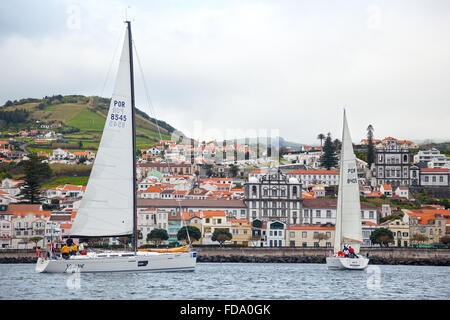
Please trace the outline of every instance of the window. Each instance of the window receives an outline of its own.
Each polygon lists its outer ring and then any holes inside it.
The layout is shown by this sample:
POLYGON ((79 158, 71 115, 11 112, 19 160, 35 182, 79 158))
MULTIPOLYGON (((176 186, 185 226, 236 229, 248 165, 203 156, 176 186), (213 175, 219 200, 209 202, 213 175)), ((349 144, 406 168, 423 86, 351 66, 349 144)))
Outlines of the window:
POLYGON ((369 211, 369 218, 372 219, 374 218, 374 211, 369 211))
POLYGON ((291 230, 290 234, 290 238, 294 238, 295 236, 295 232, 292 232, 291 230))
POLYGON ((278 190, 274 189, 272 191, 272 196, 277 196, 277 191, 278 190))
POLYGON ((316 217, 319 218, 321 217, 321 210, 316 210, 316 217))
POLYGON ((307 238, 307 232, 302 232, 302 238, 307 238))
POLYGON ((331 210, 327 210, 326 212, 326 216, 327 218, 331 218, 331 210))

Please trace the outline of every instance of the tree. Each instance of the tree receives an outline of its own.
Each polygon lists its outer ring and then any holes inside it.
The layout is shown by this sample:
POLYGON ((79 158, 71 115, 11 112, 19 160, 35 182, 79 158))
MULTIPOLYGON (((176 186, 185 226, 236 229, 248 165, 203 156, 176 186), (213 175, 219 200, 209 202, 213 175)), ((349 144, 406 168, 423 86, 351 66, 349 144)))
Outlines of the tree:
POLYGON ((216 229, 215 229, 211 239, 213 241, 218 241, 221 247, 222 247, 224 242, 232 239, 232 234, 228 231, 230 230, 222 228, 218 228, 216 229))
POLYGON ((236 177, 239 170, 239 167, 237 165, 231 164, 229 165, 230 169, 230 172, 232 176, 232 177, 236 177))
POLYGON ((40 237, 36 236, 37 237, 33 237, 29 239, 29 241, 35 243, 35 247, 37 247, 37 243, 43 239, 44 238, 40 237))
POLYGON ((342 142, 337 138, 335 139, 334 139, 333 143, 336 149, 336 150, 340 150, 342 145, 342 142))
POLYGON ((440 242, 447 246, 449 249, 450 247, 450 236, 446 235, 448 236, 444 236, 440 238, 440 242))
POLYGON ((419 233, 415 233, 410 237, 410 241, 416 243, 414 244, 422 243, 428 240, 428 237, 424 235, 419 233))
POLYGON ((332 141, 331 137, 331 133, 328 133, 328 134, 323 147, 323 152, 320 158, 320 165, 323 167, 327 168, 329 171, 332 167, 336 167, 338 164, 338 159, 336 153, 336 148, 332 141))
POLYGON ((368 167, 369 169, 374 162, 375 156, 375 150, 373 140, 373 130, 374 130, 372 125, 369 125, 367 128, 367 137, 368 141, 367 148, 367 159, 368 167))
POLYGON ((41 203, 42 199, 40 195, 40 191, 39 187, 42 180, 51 176, 51 169, 47 163, 42 163, 40 158, 35 154, 29 154, 29 159, 22 162, 23 167, 25 172, 24 183, 22 187, 21 191, 19 195, 23 202, 32 204, 36 204, 41 203))
POLYGON ((193 226, 187 226, 185 227, 180 228, 177 234, 177 239, 180 240, 185 240, 187 244, 189 238, 190 239, 190 243, 194 242, 192 241, 197 241, 201 239, 201 232, 197 227, 193 226), (189 233, 189 237, 188 236, 189 233))
POLYGON ((327 137, 322 133, 320 133, 317 137, 318 140, 319 138, 321 147, 322 149, 322 141, 327 137))
POLYGON ((385 245, 384 246, 388 247, 390 242, 391 243, 392 243, 394 239, 393 232, 386 228, 379 228, 372 232, 370 236, 370 241, 371 239, 372 244, 378 244, 381 246, 385 245))
POLYGON ((314 235, 314 239, 318 240, 319 245, 320 247, 320 241, 329 239, 329 238, 326 234, 326 233, 317 232, 319 233, 315 234, 314 235))
POLYGON ((158 246, 164 241, 168 240, 168 234, 166 230, 165 229, 161 229, 157 228, 155 229, 154 229, 148 234, 147 235, 147 241, 151 241, 155 243, 156 246, 158 246))

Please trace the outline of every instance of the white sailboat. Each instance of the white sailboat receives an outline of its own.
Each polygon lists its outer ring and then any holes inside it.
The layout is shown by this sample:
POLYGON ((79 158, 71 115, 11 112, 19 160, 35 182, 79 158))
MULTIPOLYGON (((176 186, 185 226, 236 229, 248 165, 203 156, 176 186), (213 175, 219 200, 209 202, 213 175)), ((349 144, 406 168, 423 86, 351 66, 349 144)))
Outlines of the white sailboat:
POLYGON ((332 256, 326 258, 326 262, 329 269, 343 269, 364 270, 368 265, 369 259, 359 255, 360 245, 362 242, 362 234, 361 215, 359 189, 355 156, 344 110, 343 131, 341 153, 340 177, 337 204, 337 212, 335 230, 334 253, 332 256), (356 257, 344 257, 338 254, 343 249, 344 245, 351 246, 354 250, 356 257))
POLYGON ((137 251, 136 168, 136 156, 135 130, 133 57, 132 46, 131 23, 127 21, 127 27, 115 85, 107 118, 98 151, 86 190, 70 232, 71 237, 113 237, 133 235, 134 252, 105 252, 101 253, 89 252, 85 255, 73 255, 66 259, 61 258, 39 257, 36 266, 36 272, 48 272, 59 273, 79 271, 87 272, 152 271, 194 271, 196 264, 196 252, 186 251, 168 250, 164 252, 142 251, 137 251))

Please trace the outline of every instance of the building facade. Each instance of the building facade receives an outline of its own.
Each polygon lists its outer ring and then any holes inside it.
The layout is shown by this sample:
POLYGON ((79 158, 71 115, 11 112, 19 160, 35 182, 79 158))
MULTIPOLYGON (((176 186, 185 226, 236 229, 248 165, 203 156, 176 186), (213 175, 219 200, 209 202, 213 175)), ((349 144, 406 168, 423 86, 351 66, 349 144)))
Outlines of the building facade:
POLYGON ((244 200, 248 208, 248 218, 250 222, 256 219, 267 221, 270 220, 278 220, 286 224, 294 223, 300 214, 302 205, 302 191, 301 184, 297 179, 283 174, 276 168, 271 168, 265 176, 250 178, 245 185, 244 192, 244 200))
POLYGON ((402 143, 395 139, 390 137, 383 139, 381 144, 376 145, 376 150, 375 169, 377 185, 389 184, 394 187, 400 186, 401 185, 406 186, 410 185, 410 162, 409 145, 406 143, 402 143))

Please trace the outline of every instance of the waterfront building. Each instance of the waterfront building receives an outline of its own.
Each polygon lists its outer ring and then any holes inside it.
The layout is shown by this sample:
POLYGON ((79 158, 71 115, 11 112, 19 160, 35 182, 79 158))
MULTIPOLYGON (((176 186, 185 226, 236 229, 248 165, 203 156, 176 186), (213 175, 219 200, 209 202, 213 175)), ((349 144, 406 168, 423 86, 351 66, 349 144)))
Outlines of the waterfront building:
POLYGON ((168 209, 171 213, 172 211, 183 212, 202 212, 206 210, 221 210, 225 211, 227 218, 247 219, 247 206, 243 200, 233 199, 228 200, 218 199, 205 199, 201 200, 191 199, 138 199, 137 204, 138 208, 163 208, 168 209))
POLYGON ((13 232, 13 223, 12 223, 10 215, 1 214, 1 211, 0 213, 0 248, 9 248, 12 246, 13 232))
POLYGON ((334 226, 308 225, 292 225, 287 228, 286 233, 286 243, 291 247, 331 247, 334 242, 334 234, 335 230, 334 226))
POLYGON ((256 219, 267 221, 272 220, 279 220, 285 224, 289 224, 296 220, 301 212, 302 200, 301 185, 298 179, 282 174, 278 168, 270 168, 266 175, 260 176, 259 178, 255 177, 249 178, 244 188, 244 192, 245 196, 244 200, 248 208, 249 212, 248 218, 251 222, 256 219))
POLYGON ((440 242, 440 238, 446 235, 447 223, 450 218, 450 210, 440 209, 415 209, 413 210, 403 209, 404 216, 403 217, 403 223, 409 224, 411 241, 414 242, 414 236, 418 234, 425 236, 427 240, 423 241, 424 244, 432 244, 440 242))
MULTIPOLYGON (((205 210, 201 213, 202 223, 202 244, 218 244, 218 242, 212 240, 212 237, 216 229, 227 229, 231 233, 230 231, 232 224, 227 218, 226 214, 224 210, 205 210)), ((230 241, 226 241, 225 244, 230 243, 230 241)))
POLYGON ((401 247, 408 247, 410 244, 410 227, 408 223, 406 223, 400 219, 397 219, 393 220, 389 220, 385 222, 380 224, 380 227, 386 228, 390 230, 393 234, 394 238, 392 245, 394 246, 401 247))
POLYGON ((147 237, 150 232, 154 229, 163 229, 167 231, 169 223, 168 218, 169 214, 168 210, 152 208, 138 208, 137 227, 141 234, 142 238, 138 240, 138 245, 140 246, 147 243, 147 237))
POLYGON ((250 222, 246 219, 231 219, 227 220, 231 223, 230 232, 233 237, 230 243, 249 246, 251 245, 252 231, 252 227, 250 222))
POLYGON ((374 223, 371 221, 362 221, 362 229, 363 243, 360 245, 363 247, 371 247, 372 245, 372 243, 370 239, 371 234, 378 228, 381 227, 375 223, 374 223))
MULTIPOLYGON (((302 214, 298 220, 297 224, 321 225, 328 224, 335 224, 336 218, 337 198, 318 198, 316 199, 303 199, 303 207, 302 214)), ((370 221, 371 223, 378 224, 379 214, 377 207, 373 205, 363 202, 361 202, 361 215, 362 221, 370 221)))
MULTIPOLYGON (((25 211, 14 211, 13 215, 12 220, 14 231, 12 246, 15 248, 26 248, 31 238, 37 237, 44 238, 45 224, 50 216, 50 211, 31 211, 27 210, 25 211)), ((37 243, 38 246, 43 246, 42 240, 37 243)))

